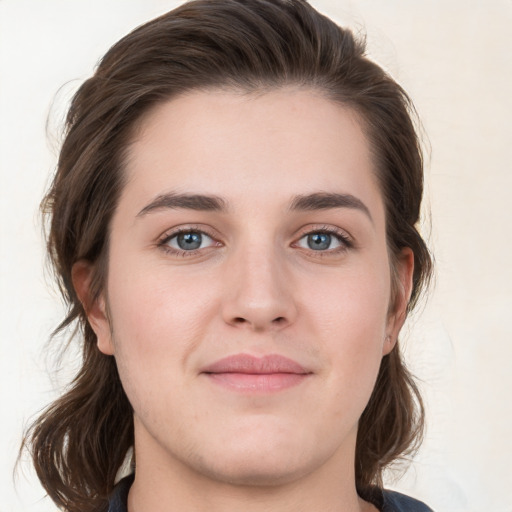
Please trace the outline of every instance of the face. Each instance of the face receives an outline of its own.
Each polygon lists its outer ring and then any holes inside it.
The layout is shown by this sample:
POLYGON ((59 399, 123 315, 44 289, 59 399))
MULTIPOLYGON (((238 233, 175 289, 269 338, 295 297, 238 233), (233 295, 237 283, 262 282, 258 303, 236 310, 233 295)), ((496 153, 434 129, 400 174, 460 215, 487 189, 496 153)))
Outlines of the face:
MULTIPOLYGON (((125 172, 127 181, 111 225, 108 281, 104 296, 90 309, 89 319, 98 337, 99 350, 115 356, 125 391, 134 409, 138 469, 147 465, 192 472, 217 481, 236 483, 283 483, 326 470, 351 472, 358 420, 372 392, 382 356, 391 350, 402 322, 410 286, 413 259, 405 250, 398 267, 401 284, 396 308, 390 312, 391 281, 385 229, 385 212, 367 141, 355 113, 309 90, 279 90, 258 95, 218 91, 190 93, 157 107, 145 117, 129 149, 125 172)), ((87 287, 87 267, 75 273, 75 283, 79 291, 87 287)))

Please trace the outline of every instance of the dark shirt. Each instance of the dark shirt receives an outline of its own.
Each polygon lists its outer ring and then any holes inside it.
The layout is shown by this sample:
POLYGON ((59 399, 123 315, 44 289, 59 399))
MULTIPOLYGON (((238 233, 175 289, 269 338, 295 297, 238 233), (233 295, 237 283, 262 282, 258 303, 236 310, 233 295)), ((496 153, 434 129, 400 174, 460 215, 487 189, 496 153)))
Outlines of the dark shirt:
MULTIPOLYGON (((434 512, 423 503, 410 497, 404 495, 393 491, 383 490, 385 491, 375 490, 369 500, 382 512, 434 512)), ((133 474, 120 481, 116 486, 109 502, 108 512, 127 512, 127 499, 129 490, 133 480, 133 474)))

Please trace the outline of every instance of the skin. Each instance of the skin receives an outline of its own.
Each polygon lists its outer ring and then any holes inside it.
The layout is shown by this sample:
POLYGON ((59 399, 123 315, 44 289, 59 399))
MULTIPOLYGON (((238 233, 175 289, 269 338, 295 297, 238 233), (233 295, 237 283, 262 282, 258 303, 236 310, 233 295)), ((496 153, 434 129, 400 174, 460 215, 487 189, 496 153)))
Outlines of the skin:
POLYGON ((403 250, 398 262, 398 295, 391 305, 391 277, 385 230, 385 211, 367 141, 355 113, 311 90, 289 89, 256 94, 219 90, 189 93, 159 106, 145 116, 130 147, 125 169, 127 180, 111 225, 108 281, 103 296, 91 305, 87 299, 92 266, 84 261, 74 265, 74 284, 85 304, 102 353, 115 356, 123 385, 134 410, 137 473, 129 497, 129 512, 198 511, 291 511, 312 510, 353 512, 377 509, 357 497, 353 467, 358 420, 369 399, 383 355, 391 351, 403 322, 411 287, 413 261, 410 249, 403 250), (296 385, 273 392, 240 392, 220 386, 200 370, 225 356, 242 353, 257 356, 280 354, 300 363, 310 373, 296 385), (198 194, 223 198, 224 211, 155 206, 154 200, 163 194, 198 194), (296 197, 328 192, 351 195, 368 208, 348 206, 295 210, 290 207, 296 197), (206 233, 198 250, 179 252, 175 229, 206 233), (307 243, 325 229, 331 233, 331 246, 313 251, 307 243))

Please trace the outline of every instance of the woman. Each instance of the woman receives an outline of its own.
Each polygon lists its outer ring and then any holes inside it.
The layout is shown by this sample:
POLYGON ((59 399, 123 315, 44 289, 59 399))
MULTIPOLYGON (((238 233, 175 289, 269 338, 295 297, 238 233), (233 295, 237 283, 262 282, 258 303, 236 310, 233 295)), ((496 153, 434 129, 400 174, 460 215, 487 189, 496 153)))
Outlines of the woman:
POLYGON ((139 28, 118 42, 103 58, 94 76, 85 82, 72 101, 56 176, 44 204, 51 220, 48 247, 70 310, 60 328, 76 323, 83 338, 83 365, 70 389, 34 423, 27 438, 40 479, 53 500, 65 511, 226 510, 265 510, 424 511, 430 509, 414 499, 382 490, 382 470, 418 446, 423 424, 422 400, 402 361, 398 344, 399 331, 431 273, 430 255, 417 229, 423 182, 422 160, 406 94, 384 71, 365 57, 363 44, 301 0, 195 0, 139 28), (128 456, 132 474, 115 485, 128 456))

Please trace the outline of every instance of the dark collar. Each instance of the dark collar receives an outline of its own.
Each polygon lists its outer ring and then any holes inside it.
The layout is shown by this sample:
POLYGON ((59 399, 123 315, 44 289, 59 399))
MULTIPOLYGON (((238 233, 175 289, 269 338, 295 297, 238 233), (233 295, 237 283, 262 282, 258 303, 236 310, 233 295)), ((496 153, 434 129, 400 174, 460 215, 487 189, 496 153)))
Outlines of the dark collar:
POLYGON ((116 485, 109 501, 109 505, 108 512, 127 512, 127 503, 128 493, 131 486, 134 480, 134 474, 132 474, 119 481, 116 485))

